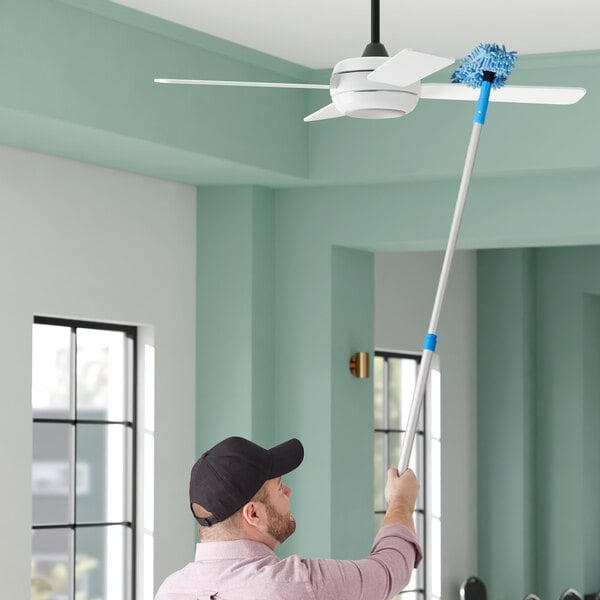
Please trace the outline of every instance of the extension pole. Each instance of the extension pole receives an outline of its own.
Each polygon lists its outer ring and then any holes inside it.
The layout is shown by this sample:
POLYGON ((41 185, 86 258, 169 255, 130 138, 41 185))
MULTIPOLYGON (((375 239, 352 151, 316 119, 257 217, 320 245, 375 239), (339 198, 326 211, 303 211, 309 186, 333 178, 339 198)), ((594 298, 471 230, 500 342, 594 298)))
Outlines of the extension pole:
POLYGON ((460 228, 482 128, 484 123, 494 74, 490 73, 489 81, 484 80, 481 89, 466 157, 450 232, 427 334, 423 346, 423 351, 405 433, 403 438, 398 470, 402 474, 408 467, 424 396, 425 389, 430 371, 432 359, 437 343, 437 330, 439 318, 455 251, 460 228))

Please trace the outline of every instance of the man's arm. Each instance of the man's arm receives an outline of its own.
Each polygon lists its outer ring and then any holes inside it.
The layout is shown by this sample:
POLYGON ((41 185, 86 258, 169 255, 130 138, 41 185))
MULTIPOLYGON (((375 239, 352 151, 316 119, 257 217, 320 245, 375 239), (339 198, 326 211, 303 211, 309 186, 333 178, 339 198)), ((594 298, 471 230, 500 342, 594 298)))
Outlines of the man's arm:
POLYGON ((309 578, 315 598, 319 600, 357 600, 367 598, 371 600, 385 600, 393 597, 409 582, 412 571, 421 560, 421 549, 415 534, 413 514, 419 489, 419 485, 413 472, 409 470, 399 476, 397 469, 389 469, 385 493, 388 508, 381 528, 375 539, 370 555, 366 558, 358 560, 303 560, 309 572, 309 578))
POLYGON ((382 523, 382 527, 395 524, 406 526, 415 533, 413 514, 420 486, 413 471, 408 469, 400 475, 395 467, 388 470, 388 477, 385 490, 385 495, 388 506, 386 514, 382 523))

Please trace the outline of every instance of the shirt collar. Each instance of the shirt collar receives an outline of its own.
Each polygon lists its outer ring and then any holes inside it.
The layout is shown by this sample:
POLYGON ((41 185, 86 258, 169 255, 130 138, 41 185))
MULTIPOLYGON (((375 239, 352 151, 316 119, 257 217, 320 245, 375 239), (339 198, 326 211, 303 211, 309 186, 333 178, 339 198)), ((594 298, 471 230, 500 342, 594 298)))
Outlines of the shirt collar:
POLYGON ((274 552, 265 544, 258 542, 244 539, 245 540, 205 542, 196 544, 195 561, 211 559, 233 559, 255 557, 260 557, 274 555, 274 552))

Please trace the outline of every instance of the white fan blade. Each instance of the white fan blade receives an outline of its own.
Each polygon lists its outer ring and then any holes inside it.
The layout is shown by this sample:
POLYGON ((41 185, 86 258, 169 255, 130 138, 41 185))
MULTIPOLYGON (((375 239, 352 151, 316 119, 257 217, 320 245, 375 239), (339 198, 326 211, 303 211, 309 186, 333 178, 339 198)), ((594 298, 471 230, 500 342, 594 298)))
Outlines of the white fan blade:
POLYGON ((344 114, 337 109, 333 103, 331 103, 304 118, 304 122, 308 122, 329 119, 345 116, 344 114))
POLYGON ((389 59, 367 76, 368 80, 379 83, 383 83, 399 87, 407 87, 440 70, 454 63, 454 59, 423 53, 409 49, 405 49, 389 59))
MULTIPOLYGON (((507 86, 491 90, 490 101, 499 102, 564 105, 569 105, 578 102, 586 93, 585 88, 571 87, 507 86)), ((432 99, 477 101, 479 97, 479 90, 471 88, 463 84, 432 84, 421 84, 421 98, 432 99)))
POLYGON ((231 81, 182 79, 163 79, 155 78, 154 83, 193 85, 218 86, 253 87, 280 88, 303 89, 329 89, 329 85, 317 84, 305 84, 274 82, 261 82, 239 81, 231 81))

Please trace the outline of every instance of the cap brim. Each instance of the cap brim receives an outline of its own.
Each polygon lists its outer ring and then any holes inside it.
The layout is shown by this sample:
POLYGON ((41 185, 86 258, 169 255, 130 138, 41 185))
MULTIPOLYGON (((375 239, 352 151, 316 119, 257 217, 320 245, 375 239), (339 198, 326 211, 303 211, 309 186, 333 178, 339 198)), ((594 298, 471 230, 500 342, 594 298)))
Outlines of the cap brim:
POLYGON ((279 477, 288 473, 295 469, 302 463, 304 456, 304 447, 298 439, 293 438, 268 450, 272 457, 272 467, 271 478, 279 477))

